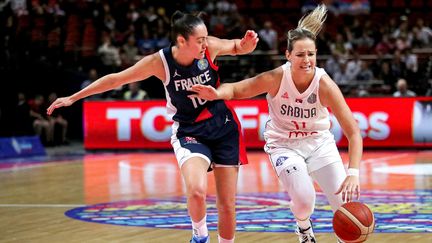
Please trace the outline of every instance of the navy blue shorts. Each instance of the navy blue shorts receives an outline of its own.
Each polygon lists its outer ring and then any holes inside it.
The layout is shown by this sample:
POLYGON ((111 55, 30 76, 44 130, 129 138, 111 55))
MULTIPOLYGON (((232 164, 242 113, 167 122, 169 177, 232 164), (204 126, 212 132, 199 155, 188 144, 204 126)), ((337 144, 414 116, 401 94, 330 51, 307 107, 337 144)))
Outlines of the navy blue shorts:
POLYGON ((187 124, 176 122, 173 125, 173 134, 171 141, 180 167, 188 159, 195 156, 202 157, 210 163, 223 166, 236 166, 248 163, 240 124, 233 112, 227 109, 227 112, 193 124, 187 124))

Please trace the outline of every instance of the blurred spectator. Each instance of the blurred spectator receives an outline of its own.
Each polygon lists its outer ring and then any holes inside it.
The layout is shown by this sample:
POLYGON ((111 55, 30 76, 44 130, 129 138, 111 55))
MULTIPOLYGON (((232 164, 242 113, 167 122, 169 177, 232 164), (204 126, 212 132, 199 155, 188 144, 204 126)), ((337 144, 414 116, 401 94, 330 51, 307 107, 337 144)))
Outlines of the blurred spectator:
POLYGON ((347 62, 347 66, 346 69, 347 69, 346 73, 349 77, 349 80, 355 80, 357 76, 361 70, 361 67, 363 62, 360 58, 359 54, 356 52, 355 52, 352 59, 347 62))
MULTIPOLYGON (((328 10, 331 14, 336 16, 339 15, 340 10, 339 8, 339 4, 337 0, 323 0, 322 3, 325 4, 328 10)), ((301 10, 303 14, 307 12, 311 11, 316 7, 319 2, 320 1, 312 0, 305 0, 303 2, 301 10)))
POLYGON ((395 48, 395 46, 394 42, 391 41, 389 36, 388 34, 384 34, 381 36, 381 40, 376 44, 375 48, 375 52, 381 54, 388 54, 392 53, 395 48))
POLYGON ((121 59, 122 63, 121 66, 123 69, 131 66, 136 63, 138 54, 139 54, 139 50, 136 45, 136 41, 134 36, 132 35, 131 34, 128 38, 126 43, 122 46, 121 53, 121 59))
MULTIPOLYGON (((85 88, 86 87, 95 81, 100 77, 96 68, 90 68, 87 75, 88 75, 87 79, 86 79, 81 83, 80 88, 81 89, 85 88)), ((84 99, 87 100, 98 100, 103 98, 102 94, 95 94, 84 99)))
POLYGON ((340 12, 344 12, 343 13, 355 15, 360 14, 366 14, 370 12, 370 5, 369 0, 339 0, 339 4, 340 12))
POLYGON ((147 92, 140 88, 140 83, 138 82, 128 83, 128 89, 124 94, 123 96, 124 100, 136 100, 136 101, 148 99, 149 98, 147 92))
POLYGON ((335 42, 332 43, 330 47, 331 47, 332 52, 335 52, 342 56, 342 57, 347 58, 353 48, 352 44, 348 41, 346 39, 343 34, 339 33, 337 33, 335 42))
POLYGON ((360 70, 355 79, 358 80, 362 80, 366 81, 373 80, 375 79, 372 71, 369 67, 369 64, 367 62, 363 61, 361 64, 361 66, 360 70))
POLYGON ((22 91, 17 94, 17 98, 18 100, 16 106, 14 110, 14 120, 13 124, 14 128, 14 133, 13 131, 14 136, 19 136, 32 135, 35 133, 33 129, 32 120, 32 118, 30 114, 30 107, 27 100, 25 95, 22 91))
POLYGON ((395 85, 397 78, 394 74, 392 70, 389 62, 385 61, 386 62, 382 62, 380 67, 380 71, 378 72, 377 79, 382 80, 384 81, 384 85, 388 86, 386 87, 391 89, 396 86, 395 85))
MULTIPOLYGON (((62 110, 59 109, 54 111, 48 118, 51 128, 52 126, 53 132, 53 136, 54 144, 59 144, 63 145, 68 143, 67 138, 68 125, 68 121, 65 118, 62 113, 62 110), (57 135, 57 131, 61 132, 59 133, 61 134, 57 135)), ((53 92, 49 94, 48 99, 49 103, 50 103, 54 102, 57 98, 57 93, 53 92)))
MULTIPOLYGON (((11 3, 11 7, 13 11, 14 11, 17 16, 28 15, 27 1, 25 0, 12 0, 11 3)), ((5 1, 8 2, 10 1, 5 1)))
POLYGON ((186 12, 191 13, 196 13, 200 11, 201 7, 198 2, 197 0, 188 0, 190 1, 186 1, 185 6, 184 5, 186 12))
POLYGON ((259 37, 263 43, 266 45, 261 45, 262 49, 265 50, 277 50, 278 48, 278 34, 274 28, 272 26, 272 21, 268 20, 264 22, 264 25, 262 29, 258 31, 259 37))
POLYGON ((416 24, 414 28, 418 30, 417 32, 414 32, 414 38, 418 40, 420 44, 420 47, 430 47, 431 42, 432 38, 432 30, 429 26, 425 26, 423 18, 418 18, 416 22, 416 24))
POLYGON ((416 74, 418 70, 418 58, 417 54, 413 53, 412 49, 410 48, 408 48, 403 51, 403 62, 405 63, 406 69, 409 73, 416 74))
POLYGON ((341 58, 341 55, 337 52, 332 52, 332 55, 327 59, 325 64, 325 68, 328 74, 333 78, 334 78, 334 75, 338 72, 340 72, 340 63, 344 63, 345 61, 345 59, 341 58))
POLYGON ((107 73, 116 72, 121 64, 120 54, 119 53, 119 49, 111 43, 111 38, 107 35, 105 35, 102 39, 102 43, 99 47, 98 50, 98 54, 100 58, 102 65, 102 69, 105 71, 102 73, 107 73))
POLYGON ((348 84, 352 81, 353 81, 353 77, 351 73, 348 71, 347 67, 347 63, 343 62, 342 62, 340 63, 339 64, 339 70, 334 74, 333 78, 335 82, 339 85, 343 85, 348 84))
POLYGON ((393 55, 393 58, 391 62, 391 69, 395 77, 405 77, 406 72, 406 66, 404 62, 400 51, 395 51, 393 55))
POLYGON ((156 50, 156 41, 155 36, 157 35, 153 34, 151 37, 147 25, 143 25, 142 28, 142 36, 138 41, 138 46, 140 53, 140 54, 145 56, 149 54, 154 53, 156 50))
POLYGON ((404 79, 399 79, 396 84, 396 87, 397 91, 393 93, 393 97, 415 97, 416 95, 416 93, 408 89, 407 81, 404 79))
POLYGON ((54 146, 54 129, 53 124, 49 122, 48 118, 46 115, 46 109, 47 107, 45 101, 44 96, 40 94, 37 94, 34 99, 29 101, 30 109, 30 114, 33 120, 32 125, 33 123, 33 128, 36 135, 40 137, 43 144, 47 146, 54 146))
POLYGON ((159 29, 157 34, 156 43, 155 41, 156 47, 156 49, 161 49, 166 47, 170 45, 170 39, 169 32, 162 30, 164 29, 159 29))
POLYGON ((209 25, 210 30, 212 30, 213 34, 217 36, 224 37, 226 36, 226 27, 228 27, 229 19, 228 15, 226 13, 219 9, 217 9, 215 13, 214 13, 210 16, 209 25))
POLYGON ((224 13, 236 12, 237 10, 237 4, 236 6, 235 2, 231 2, 231 3, 227 0, 219 0, 217 1, 216 2, 216 9, 223 12, 224 13))

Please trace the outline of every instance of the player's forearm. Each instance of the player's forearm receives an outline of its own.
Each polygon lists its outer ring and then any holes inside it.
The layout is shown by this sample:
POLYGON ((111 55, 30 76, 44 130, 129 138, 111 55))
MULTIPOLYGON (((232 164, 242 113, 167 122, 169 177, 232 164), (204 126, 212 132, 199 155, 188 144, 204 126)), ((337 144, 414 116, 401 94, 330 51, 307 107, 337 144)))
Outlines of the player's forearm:
POLYGON ((96 94, 105 92, 113 89, 116 88, 121 85, 119 80, 117 80, 115 75, 114 74, 111 74, 104 76, 92 83, 88 86, 80 91, 74 94, 70 97, 73 102, 87 97, 96 94))
POLYGON ((225 83, 218 87, 217 90, 216 89, 218 99, 226 100, 230 100, 234 98, 234 89, 233 85, 229 83, 225 83))
POLYGON ((361 160, 363 147, 362 138, 359 131, 348 136, 349 145, 348 150, 349 148, 349 163, 348 168, 359 169, 361 160))

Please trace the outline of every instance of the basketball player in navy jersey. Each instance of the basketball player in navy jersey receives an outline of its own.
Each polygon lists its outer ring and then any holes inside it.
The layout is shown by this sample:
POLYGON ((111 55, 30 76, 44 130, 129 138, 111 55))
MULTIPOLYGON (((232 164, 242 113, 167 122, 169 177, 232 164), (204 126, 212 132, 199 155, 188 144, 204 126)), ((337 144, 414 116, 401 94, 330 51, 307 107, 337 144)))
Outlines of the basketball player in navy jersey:
POLYGON ((201 84, 195 85, 190 89, 197 94, 192 94, 191 98, 199 97, 209 101, 221 99, 227 100, 248 98, 267 93, 266 97, 269 107, 269 117, 264 134, 266 142, 265 149, 276 172, 291 200, 290 207, 297 221, 297 232, 300 242, 317 242, 313 233, 310 217, 314 210, 315 198, 315 190, 310 176, 317 182, 329 201, 333 211, 337 210, 344 201, 352 201, 355 195, 359 200, 359 165, 362 155, 362 138, 357 124, 339 88, 323 69, 316 67, 316 37, 325 21, 327 9, 325 5, 321 5, 300 20, 297 28, 288 32, 288 45, 286 53, 287 63, 273 70, 265 72, 254 77, 235 83, 224 84, 217 88, 201 84), (349 142, 349 167, 346 173, 333 136, 329 131, 330 125, 329 113, 327 107, 331 109, 341 126, 349 142))
POLYGON ((216 184, 218 216, 218 234, 219 242, 234 242, 236 224, 235 217, 235 199, 239 166, 247 163, 245 149, 242 143, 241 129, 238 120, 235 115, 222 100, 208 101, 197 98, 189 99, 190 87, 194 84, 200 84, 218 87, 220 83, 217 66, 213 62, 217 56, 226 55, 238 55, 250 53, 255 49, 258 41, 257 34, 253 31, 247 31, 242 39, 221 39, 208 35, 207 29, 202 19, 198 16, 187 14, 178 11, 172 15, 172 31, 174 44, 155 53, 145 57, 131 67, 118 73, 109 74, 99 79, 75 94, 55 100, 47 110, 49 115, 57 108, 71 105, 78 100, 91 95, 111 90, 125 84, 146 79, 154 75, 162 81, 165 87, 167 100, 167 110, 174 121, 172 128, 173 132, 171 140, 187 189, 187 204, 193 227, 193 233, 191 242, 209 242, 206 220, 206 202, 207 172, 210 167, 214 170, 216 184))

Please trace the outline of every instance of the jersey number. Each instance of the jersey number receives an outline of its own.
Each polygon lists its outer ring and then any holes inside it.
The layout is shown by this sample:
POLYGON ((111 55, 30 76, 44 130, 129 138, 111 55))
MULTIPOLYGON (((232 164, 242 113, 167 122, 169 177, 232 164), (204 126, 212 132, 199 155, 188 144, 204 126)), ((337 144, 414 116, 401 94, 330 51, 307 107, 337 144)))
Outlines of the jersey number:
POLYGON ((306 122, 304 122, 290 121, 295 125, 297 131, 298 130, 301 128, 304 129, 306 128, 306 122))
POLYGON ((194 108, 198 108, 199 105, 204 105, 207 101, 208 100, 204 100, 197 97, 193 97, 191 98, 194 108))

